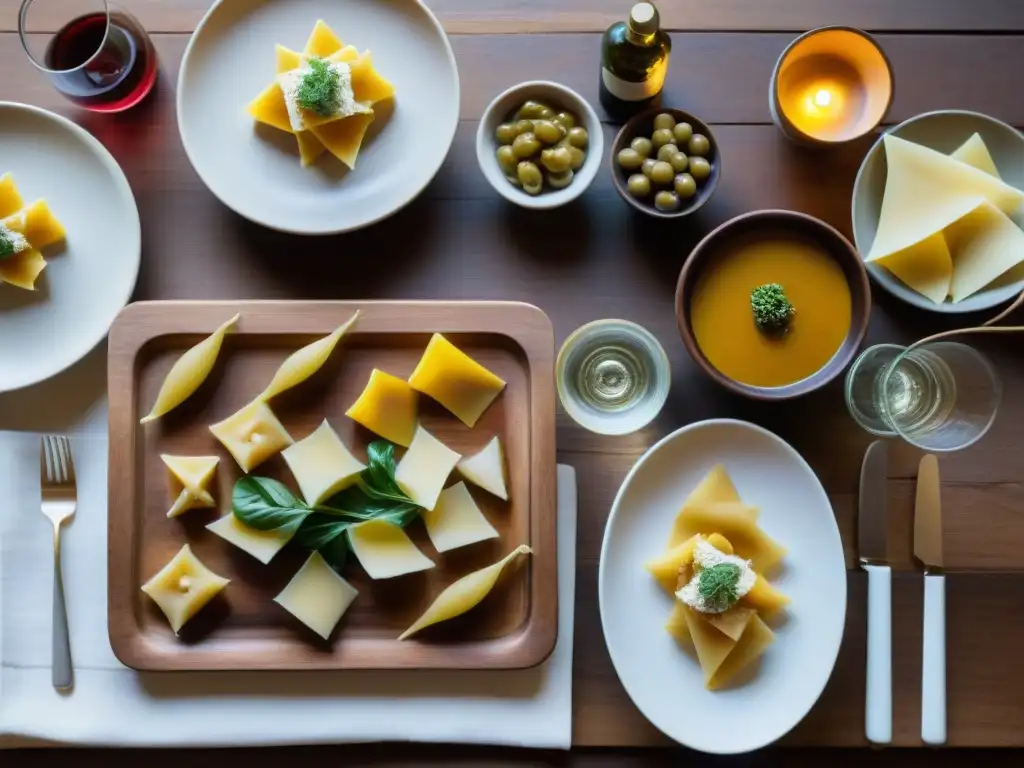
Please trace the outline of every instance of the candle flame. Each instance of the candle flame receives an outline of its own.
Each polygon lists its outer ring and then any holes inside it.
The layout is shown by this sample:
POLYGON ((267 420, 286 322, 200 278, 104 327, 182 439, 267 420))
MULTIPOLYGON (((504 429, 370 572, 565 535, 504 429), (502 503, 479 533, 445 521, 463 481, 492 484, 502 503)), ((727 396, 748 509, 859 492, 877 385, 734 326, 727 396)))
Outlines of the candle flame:
POLYGON ((828 107, 832 101, 832 94, 829 90, 822 88, 817 91, 814 96, 813 99, 815 105, 822 108, 828 107))

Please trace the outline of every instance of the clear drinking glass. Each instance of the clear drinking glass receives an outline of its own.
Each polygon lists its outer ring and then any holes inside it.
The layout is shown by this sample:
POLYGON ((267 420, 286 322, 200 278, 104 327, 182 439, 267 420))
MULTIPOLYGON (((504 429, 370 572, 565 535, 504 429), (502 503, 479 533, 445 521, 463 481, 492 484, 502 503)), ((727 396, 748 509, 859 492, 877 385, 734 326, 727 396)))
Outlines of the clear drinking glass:
POLYGON ((658 415, 665 403, 670 388, 671 370, 667 355, 657 339, 643 327, 625 320, 599 320, 584 325, 568 336, 559 353, 556 364, 556 385, 563 407, 576 422, 592 432, 609 435, 623 435, 635 432, 647 425, 658 415))
POLYGON ((19 16, 19 34, 25 50, 35 67, 48 76, 54 87, 75 104, 89 110, 109 113, 123 111, 137 104, 153 89, 157 76, 157 56, 151 40, 139 22, 125 10, 104 0, 23 0, 19 16))
POLYGON ((994 421, 1001 401, 1002 385, 994 368, 987 358, 971 346, 955 342, 936 341, 908 347, 886 344, 870 347, 859 356, 847 373, 845 389, 846 403, 853 418, 867 431, 880 436, 897 436, 922 449, 933 452, 947 452, 965 448, 980 439, 989 429, 994 421))

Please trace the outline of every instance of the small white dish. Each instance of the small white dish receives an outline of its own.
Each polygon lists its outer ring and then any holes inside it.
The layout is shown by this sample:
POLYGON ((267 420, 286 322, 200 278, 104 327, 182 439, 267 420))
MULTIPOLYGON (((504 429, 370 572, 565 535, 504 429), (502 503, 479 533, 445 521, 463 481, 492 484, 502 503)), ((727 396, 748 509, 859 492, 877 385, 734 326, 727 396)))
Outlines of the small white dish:
MULTIPOLYGON (((1004 181, 1015 188, 1024 189, 1024 134, 1007 124, 983 114, 960 110, 941 110, 915 116, 889 129, 888 133, 946 154, 951 153, 975 133, 979 133, 985 142, 1004 181)), ((974 312, 991 309, 1017 296, 1024 288, 1024 267, 1013 268, 982 290, 954 304, 948 299, 941 304, 937 304, 910 288, 885 268, 868 262, 866 268, 871 278, 886 291, 909 304, 932 312, 953 314, 974 312)), ((868 253, 875 237, 886 181, 887 167, 883 143, 881 135, 865 156, 855 180, 852 198, 852 219, 855 246, 862 255, 868 253)), ((1024 227, 1024 207, 1010 218, 1019 226, 1024 227)))
POLYGON ((88 132, 65 118, 34 106, 0 101, 0 176, 9 171, 27 204, 44 197, 67 233, 65 242, 43 250, 48 263, 32 292, 0 284, 0 392, 18 389, 43 381, 71 366, 103 340, 118 312, 128 303, 136 283, 141 257, 141 227, 135 199, 124 173, 105 147, 88 132))
POLYGON ((603 538, 599 572, 599 602, 603 633, 617 674, 636 706, 662 732, 688 747, 710 753, 743 753, 775 742, 799 723, 818 699, 831 674, 842 640, 846 610, 846 568, 841 538, 831 505, 814 472, 793 448, 771 432, 743 421, 710 420, 683 427, 654 445, 635 463, 614 500, 603 538), (706 691, 698 661, 663 629, 673 603, 643 567, 646 561, 663 552, 673 521, 687 496, 714 465, 723 463, 744 502, 760 509, 759 525, 789 551, 779 575, 770 580, 793 600, 781 622, 773 622, 776 638, 753 671, 732 687, 717 691, 706 691))
POLYGON ((604 143, 602 124, 595 111, 579 94, 564 85, 547 81, 528 81, 512 87, 497 96, 487 107, 479 124, 476 140, 477 157, 482 173, 496 191, 507 200, 524 208, 540 210, 559 207, 581 196, 594 180, 601 165, 604 143), (570 185, 560 190, 545 189, 537 196, 530 195, 508 181, 499 167, 495 156, 498 146, 494 132, 502 122, 507 122, 511 114, 526 101, 531 99, 542 101, 557 110, 564 109, 575 114, 587 130, 589 137, 586 158, 583 165, 575 174, 570 185))
POLYGON ((435 16, 417 0, 222 0, 214 4, 195 30, 182 59, 177 94, 178 123, 184 148, 199 177, 224 204, 252 221, 277 230, 301 234, 331 234, 354 230, 388 217, 416 198, 434 177, 448 153, 458 124, 460 94, 457 67, 451 45, 435 16), (348 171, 334 157, 323 156, 312 167, 301 168, 293 136, 264 125, 258 127, 245 108, 275 77, 275 43, 301 51, 315 23, 321 18, 347 43, 372 52, 375 67, 396 87, 395 99, 374 106, 377 115, 366 136, 354 170, 348 171))

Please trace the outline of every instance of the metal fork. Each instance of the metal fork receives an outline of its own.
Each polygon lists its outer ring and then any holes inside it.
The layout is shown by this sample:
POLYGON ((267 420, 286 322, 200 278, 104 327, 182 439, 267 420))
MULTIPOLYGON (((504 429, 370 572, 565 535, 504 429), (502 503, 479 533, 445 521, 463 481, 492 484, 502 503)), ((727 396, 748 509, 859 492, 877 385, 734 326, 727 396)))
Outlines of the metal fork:
POLYGON ((61 532, 63 523, 75 514, 77 502, 77 493, 72 455, 69 441, 66 436, 43 436, 41 448, 41 466, 42 512, 53 524, 54 570, 52 643, 52 685, 58 690, 69 690, 73 685, 73 673, 66 605, 64 595, 61 561, 61 532))

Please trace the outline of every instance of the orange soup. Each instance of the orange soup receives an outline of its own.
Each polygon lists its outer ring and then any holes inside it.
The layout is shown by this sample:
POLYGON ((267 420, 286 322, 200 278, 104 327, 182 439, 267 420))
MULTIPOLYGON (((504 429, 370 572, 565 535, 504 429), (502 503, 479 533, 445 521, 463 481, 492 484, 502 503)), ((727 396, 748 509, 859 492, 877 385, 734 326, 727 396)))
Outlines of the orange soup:
POLYGON ((727 377, 751 386, 776 387, 795 383, 815 373, 831 359, 843 342, 851 326, 851 295, 842 267, 816 244, 787 234, 768 240, 762 235, 756 238, 739 238, 712 256, 700 275, 691 299, 690 320, 699 347, 711 364, 727 377), (784 334, 768 335, 757 328, 751 306, 751 293, 757 287, 771 283, 781 284, 795 311, 784 334))

